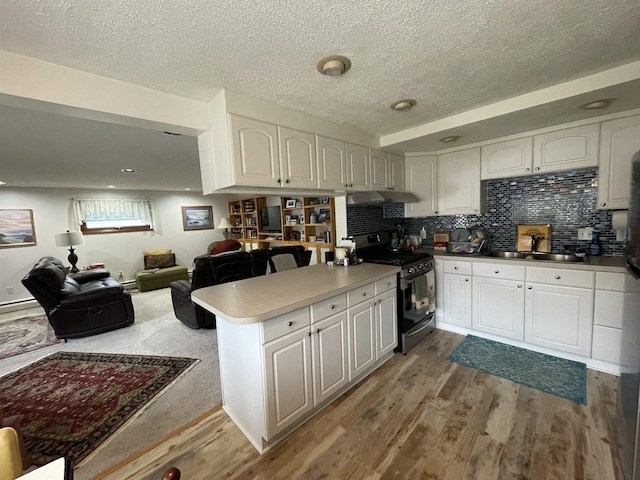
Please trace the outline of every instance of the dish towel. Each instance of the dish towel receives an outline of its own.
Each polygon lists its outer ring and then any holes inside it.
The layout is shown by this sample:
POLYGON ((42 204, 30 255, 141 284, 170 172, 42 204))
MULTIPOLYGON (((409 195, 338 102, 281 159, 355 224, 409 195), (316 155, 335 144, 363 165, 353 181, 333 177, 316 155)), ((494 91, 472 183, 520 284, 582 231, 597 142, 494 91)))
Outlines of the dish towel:
POLYGON ((436 307, 435 302, 435 272, 432 270, 425 275, 421 275, 414 280, 414 287, 412 295, 412 302, 415 306, 416 310, 424 310, 428 313, 434 312, 436 307))

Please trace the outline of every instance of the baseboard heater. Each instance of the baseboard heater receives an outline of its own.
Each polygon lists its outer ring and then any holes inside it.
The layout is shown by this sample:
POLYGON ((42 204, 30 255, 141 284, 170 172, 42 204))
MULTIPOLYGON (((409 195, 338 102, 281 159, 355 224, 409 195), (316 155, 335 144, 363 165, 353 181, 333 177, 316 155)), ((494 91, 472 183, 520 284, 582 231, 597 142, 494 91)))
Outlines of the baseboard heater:
POLYGON ((1 303, 0 306, 0 313, 7 313, 15 311, 22 310, 39 306, 39 303, 33 298, 29 299, 25 299, 16 301, 1 303))

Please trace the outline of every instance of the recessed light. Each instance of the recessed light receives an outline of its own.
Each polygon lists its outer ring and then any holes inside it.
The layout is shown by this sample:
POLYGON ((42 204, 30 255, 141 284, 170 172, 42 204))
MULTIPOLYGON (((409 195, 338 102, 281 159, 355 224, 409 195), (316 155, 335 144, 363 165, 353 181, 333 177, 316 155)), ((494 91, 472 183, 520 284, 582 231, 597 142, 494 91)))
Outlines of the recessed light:
POLYGON ((347 72, 351 67, 351 62, 347 57, 336 55, 326 57, 320 60, 317 65, 317 70, 321 73, 328 76, 339 76, 347 72))
POLYGON ((190 191, 191 189, 192 188, 187 188, 189 187, 185 188, 185 191, 190 191))
POLYGON ((121 172, 126 173, 135 173, 136 171, 135 169, 129 168, 125 168, 121 169, 121 172))
POLYGON ((116 188, 116 186, 114 185, 107 185, 107 188, 116 188))
POLYGON ((594 110, 598 110, 606 108, 613 100, 614 99, 601 99, 582 105, 580 108, 587 111, 594 110))
POLYGON ((6 183, 7 182, 1 181, 0 180, 0 185, 5 185, 6 183))
POLYGON ((402 112, 410 110, 413 106, 415 106, 417 102, 415 100, 411 99, 405 99, 398 101, 391 105, 391 108, 396 111, 402 112))
POLYGON ((445 143, 452 143, 457 141, 460 137, 458 136, 449 136, 439 139, 440 142, 445 143))

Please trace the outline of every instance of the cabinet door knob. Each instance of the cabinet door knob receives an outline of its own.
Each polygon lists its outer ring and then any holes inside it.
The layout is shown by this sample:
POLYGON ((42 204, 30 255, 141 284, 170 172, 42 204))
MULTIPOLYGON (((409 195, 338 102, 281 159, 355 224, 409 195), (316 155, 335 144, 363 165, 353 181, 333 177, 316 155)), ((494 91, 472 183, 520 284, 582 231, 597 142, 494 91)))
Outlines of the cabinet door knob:
POLYGON ((467 278, 465 278, 465 282, 468 282, 470 280, 467 278))
POLYGON ((494 273, 497 274, 499 273, 499 270, 495 270, 494 273))
POLYGON ((526 168, 525 171, 528 172, 532 169, 529 168, 526 168))
POLYGON ((454 266, 454 270, 458 270, 458 267, 456 266, 454 266))
POLYGON ((478 211, 478 209, 473 209, 475 210, 473 211, 477 213, 478 211))
POLYGON ((329 309, 330 308, 331 309, 335 309, 335 305, 330 305, 329 309))
POLYGON ((526 287, 530 290, 533 288, 530 286, 526 287))
POLYGON ((309 331, 307 331, 306 334, 306 336, 309 336, 307 337, 311 336, 311 332, 309 331))
POLYGON ((363 297, 367 295, 367 293, 366 292, 362 292, 362 295, 363 297))
POLYGON ((289 183, 289 179, 287 179, 286 178, 285 183, 289 183))
POLYGON ((287 326, 291 327, 293 324, 293 322, 292 321, 288 321, 287 324, 287 326))
POLYGON ((315 331, 315 333, 319 333, 320 331, 320 329, 316 328, 315 331))
POLYGON ((554 278, 558 280, 562 277, 558 276, 560 275, 556 275, 554 278))
POLYGON ((535 171, 539 171, 540 169, 540 167, 535 167, 535 171))
POLYGON ((391 286, 392 283, 391 282, 387 282, 387 286, 391 286))
POLYGON ((600 206, 601 205, 602 206, 606 206, 606 202, 601 202, 600 206))
POLYGON ((348 187, 348 184, 344 184, 344 187, 348 187))
POLYGON ((522 286, 523 285, 519 284, 518 283, 517 288, 522 288, 522 286))

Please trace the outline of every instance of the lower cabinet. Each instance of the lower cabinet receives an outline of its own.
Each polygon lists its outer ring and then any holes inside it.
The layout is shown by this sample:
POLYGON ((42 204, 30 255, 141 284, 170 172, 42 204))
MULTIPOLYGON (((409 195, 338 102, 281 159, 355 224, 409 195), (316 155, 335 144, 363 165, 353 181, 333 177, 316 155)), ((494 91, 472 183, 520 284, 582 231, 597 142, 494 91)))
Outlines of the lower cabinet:
POLYGON ((473 277, 473 310, 472 321, 473 329, 522 341, 524 337, 524 318, 525 290, 523 286, 523 282, 505 279, 473 277))
POLYGON ((444 309, 443 322, 467 328, 471 328, 472 324, 472 289, 471 276, 458 274, 444 273, 443 278, 444 282, 443 295, 443 305, 444 309))
POLYGON ((393 352, 397 345, 398 339, 397 323, 396 319, 397 313, 397 297, 395 288, 386 292, 376 296, 375 303, 375 319, 377 336, 376 351, 376 359, 380 359, 393 352))

